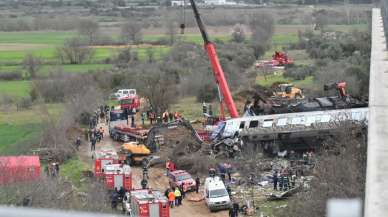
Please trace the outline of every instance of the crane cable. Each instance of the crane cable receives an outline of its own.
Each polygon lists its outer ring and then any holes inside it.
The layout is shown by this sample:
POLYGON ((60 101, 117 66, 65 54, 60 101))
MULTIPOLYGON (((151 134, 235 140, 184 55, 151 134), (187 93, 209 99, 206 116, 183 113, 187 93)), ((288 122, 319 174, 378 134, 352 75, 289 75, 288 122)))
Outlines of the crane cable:
POLYGON ((179 33, 184 34, 186 20, 185 7, 185 0, 181 0, 183 1, 183 4, 181 4, 181 19, 183 16, 183 21, 180 25, 181 32, 179 33))

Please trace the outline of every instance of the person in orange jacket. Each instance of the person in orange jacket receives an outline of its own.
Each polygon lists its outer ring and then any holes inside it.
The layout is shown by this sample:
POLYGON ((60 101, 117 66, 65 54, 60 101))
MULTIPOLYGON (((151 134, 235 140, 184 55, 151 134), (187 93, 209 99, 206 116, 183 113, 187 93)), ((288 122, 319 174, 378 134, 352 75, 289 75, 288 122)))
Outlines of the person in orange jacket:
POLYGON ((174 191, 176 190, 172 189, 173 190, 169 192, 168 195, 168 199, 170 206, 170 208, 173 208, 175 204, 175 195, 174 191))

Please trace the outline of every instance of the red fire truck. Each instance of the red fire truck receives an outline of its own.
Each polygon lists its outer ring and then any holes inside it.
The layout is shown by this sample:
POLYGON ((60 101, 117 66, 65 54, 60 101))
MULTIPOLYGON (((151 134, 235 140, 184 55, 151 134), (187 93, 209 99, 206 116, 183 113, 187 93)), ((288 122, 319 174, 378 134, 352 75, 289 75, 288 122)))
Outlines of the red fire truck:
POLYGON ((116 187, 118 191, 122 186, 126 191, 131 191, 132 189, 132 174, 131 169, 129 165, 117 164, 109 164, 104 166, 103 171, 104 169, 104 183, 107 189, 112 190, 113 191, 116 187))
POLYGON ((170 217, 170 212, 167 198, 159 191, 154 190, 150 189, 142 189, 140 190, 135 190, 131 191, 130 196, 130 216, 133 217, 170 217))
POLYGON ((105 165, 112 164, 117 164, 118 162, 118 156, 115 150, 99 150, 95 152, 94 160, 95 159, 94 171, 95 177, 100 178, 98 177, 102 177, 104 172, 103 169, 105 165))

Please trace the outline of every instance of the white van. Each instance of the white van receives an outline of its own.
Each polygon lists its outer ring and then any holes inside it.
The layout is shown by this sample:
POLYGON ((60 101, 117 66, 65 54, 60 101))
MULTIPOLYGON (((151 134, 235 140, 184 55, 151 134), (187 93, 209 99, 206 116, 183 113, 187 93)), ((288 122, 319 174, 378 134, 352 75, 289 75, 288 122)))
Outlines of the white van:
POLYGON ((215 176, 217 177, 210 177, 206 178, 205 183, 204 193, 205 197, 205 201, 210 211, 214 211, 218 210, 229 209, 232 205, 229 195, 224 184, 220 178, 221 177, 215 176))
POLYGON ((114 94, 117 99, 122 99, 120 98, 131 96, 135 96, 136 94, 136 89, 120 89, 115 93, 114 94))

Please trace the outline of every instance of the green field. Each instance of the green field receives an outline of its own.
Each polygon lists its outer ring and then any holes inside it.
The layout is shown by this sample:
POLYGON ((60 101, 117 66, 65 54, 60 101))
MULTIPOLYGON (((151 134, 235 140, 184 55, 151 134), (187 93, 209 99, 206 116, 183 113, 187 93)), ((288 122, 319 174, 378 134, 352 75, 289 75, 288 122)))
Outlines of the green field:
MULTIPOLYGON (((35 106, 31 109, 27 110, 18 111, 14 108, 8 112, 4 111, 0 111, 0 154, 16 154, 28 151, 30 147, 38 142, 39 136, 41 132, 43 122, 42 122, 44 115, 40 110, 43 108, 35 106)), ((62 112, 63 108, 61 104, 49 104, 46 108, 51 115, 58 116, 62 112)))
POLYGON ((82 183, 81 184, 82 175, 82 171, 89 169, 90 171, 90 165, 84 163, 80 161, 81 160, 77 157, 75 157, 71 159, 66 161, 63 165, 61 165, 60 175, 64 177, 69 180, 78 187, 81 187, 82 183))
POLYGON ((12 96, 18 98, 28 96, 29 94, 31 82, 29 81, 0 81, 0 93, 6 95, 12 96))
POLYGON ((3 43, 7 43, 28 44, 34 44, 55 45, 59 45, 63 44, 64 40, 72 37, 76 35, 76 33, 75 32, 63 31, 30 31, 28 32, 0 32, 0 46, 2 42, 3 43))

